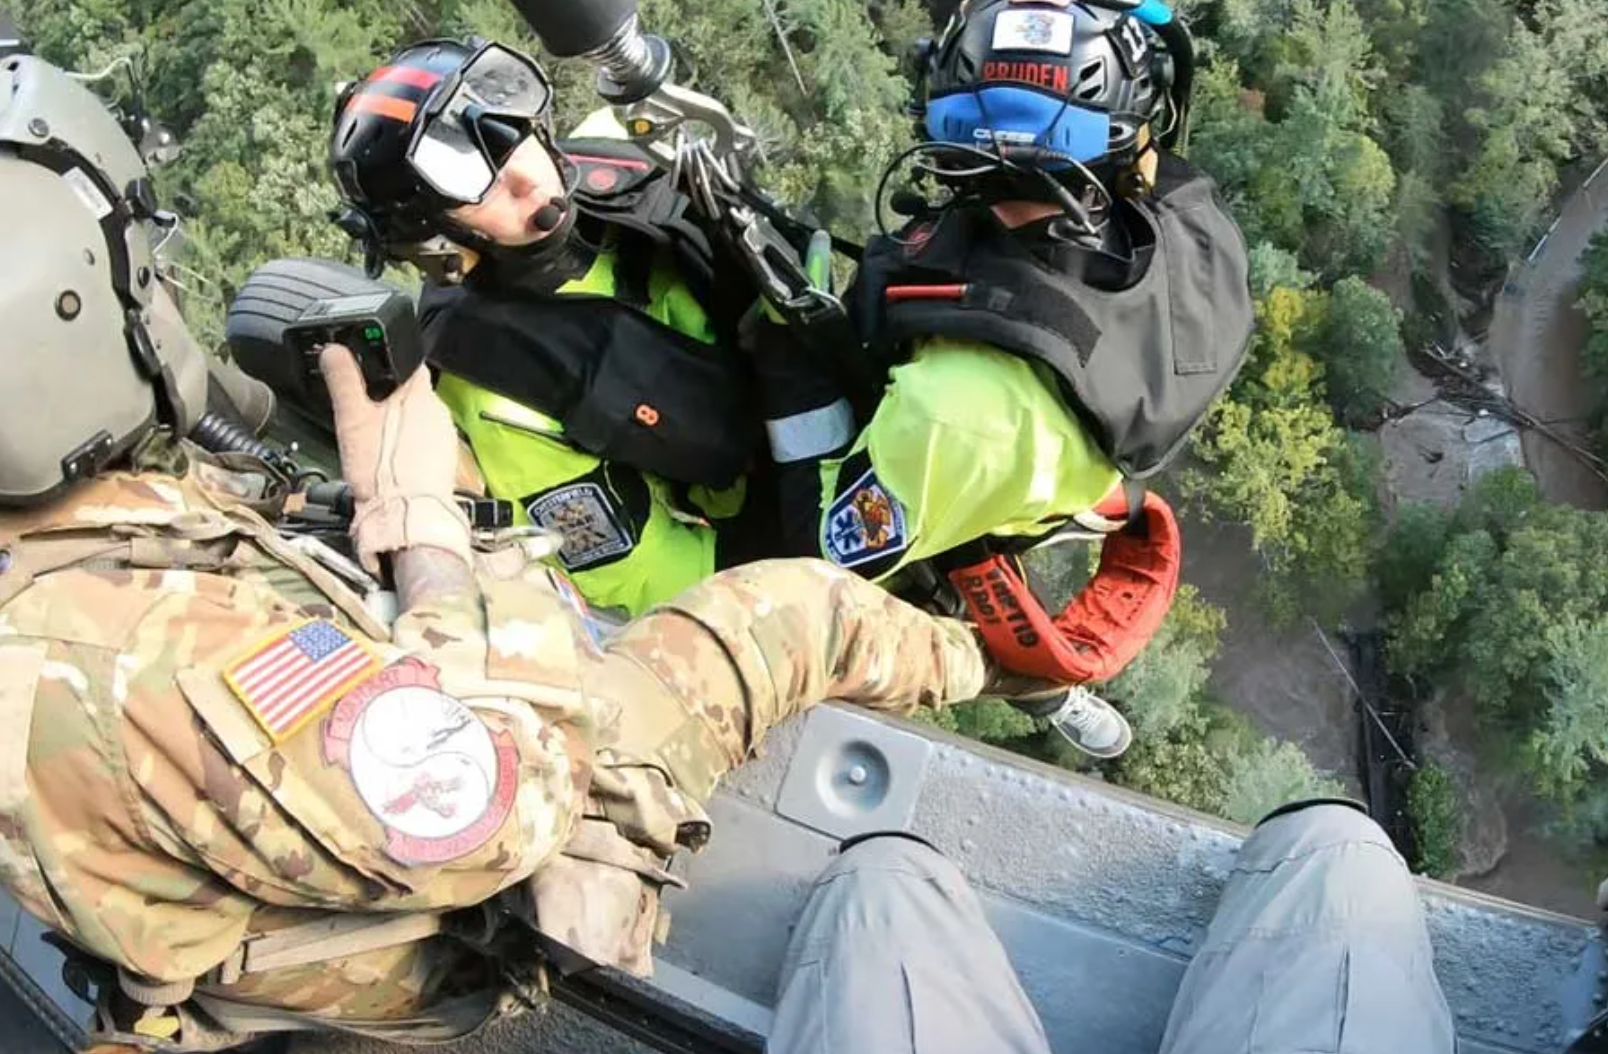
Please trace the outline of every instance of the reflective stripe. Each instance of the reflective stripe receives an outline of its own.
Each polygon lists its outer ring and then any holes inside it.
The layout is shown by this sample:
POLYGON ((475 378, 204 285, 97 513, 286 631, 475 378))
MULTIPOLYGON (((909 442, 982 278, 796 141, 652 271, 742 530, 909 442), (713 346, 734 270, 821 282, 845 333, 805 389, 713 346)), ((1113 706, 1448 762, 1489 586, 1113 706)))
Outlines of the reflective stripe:
POLYGON ((389 82, 405 84, 415 88, 427 89, 432 87, 443 79, 443 75, 431 70, 408 66, 395 66, 387 65, 373 72, 366 81, 370 85, 389 82))
POLYGON ((847 400, 841 398, 830 405, 779 419, 767 420, 766 427, 774 461, 783 464, 825 455, 845 445, 855 437, 855 425, 853 411, 847 400))
POLYGON ((411 122, 418 110, 417 103, 408 100, 367 92, 355 95, 349 104, 349 109, 354 112, 370 112, 406 124, 411 122))

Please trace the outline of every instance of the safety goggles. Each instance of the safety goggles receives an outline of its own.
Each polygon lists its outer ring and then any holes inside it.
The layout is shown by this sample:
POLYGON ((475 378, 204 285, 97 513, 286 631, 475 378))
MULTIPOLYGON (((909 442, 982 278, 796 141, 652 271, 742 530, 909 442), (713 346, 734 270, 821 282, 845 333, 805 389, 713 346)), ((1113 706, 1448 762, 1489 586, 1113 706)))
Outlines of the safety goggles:
POLYGON ((515 149, 546 121, 552 98, 551 84, 540 68, 529 58, 496 44, 486 44, 434 94, 415 130, 406 158, 418 176, 442 197, 463 204, 478 204, 494 184, 498 173, 515 149))

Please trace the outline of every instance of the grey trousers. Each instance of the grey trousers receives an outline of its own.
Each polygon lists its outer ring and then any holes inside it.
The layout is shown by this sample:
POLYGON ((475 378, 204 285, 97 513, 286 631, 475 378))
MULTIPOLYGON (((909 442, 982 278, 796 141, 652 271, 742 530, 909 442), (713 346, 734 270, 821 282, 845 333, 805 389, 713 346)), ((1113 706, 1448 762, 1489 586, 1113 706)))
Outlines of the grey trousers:
MULTIPOLYGON (((1259 827, 1243 845, 1206 937, 1184 976, 1159 1054, 1453 1054, 1453 1020, 1433 972, 1427 933, 1410 873, 1378 825, 1354 809, 1323 803, 1278 817, 1259 827)), ((936 852, 907 838, 878 838, 850 848, 822 873, 809 899, 786 956, 767 1054, 977 1054, 1050 1054, 1049 1041, 977 899, 956 867, 936 852)))

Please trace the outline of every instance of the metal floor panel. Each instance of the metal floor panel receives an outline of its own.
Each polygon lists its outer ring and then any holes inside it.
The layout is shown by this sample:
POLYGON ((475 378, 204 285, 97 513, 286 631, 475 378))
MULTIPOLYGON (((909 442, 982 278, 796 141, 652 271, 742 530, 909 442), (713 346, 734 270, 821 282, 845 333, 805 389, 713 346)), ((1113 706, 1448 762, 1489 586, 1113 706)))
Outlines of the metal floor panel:
MULTIPOLYGON (((1244 829, 919 726, 847 707, 817 708, 773 733, 764 756, 729 778, 710 808, 717 830, 709 848, 676 864, 692 885, 665 898, 673 920, 656 989, 625 986, 627 1002, 688 1000, 731 1031, 724 1049, 754 1049, 768 1022, 778 970, 795 919, 813 881, 844 835, 884 816, 896 816, 957 861, 978 890, 1058 1053, 1154 1054, 1183 970, 1211 915, 1244 829)), ((1603 943, 1594 925, 1430 882, 1421 885, 1442 986, 1457 1018, 1462 1050, 1475 1054, 1556 1054, 1590 1017, 1602 992, 1603 943)), ((443 1049, 443 1054, 520 1054, 645 1049, 566 1005, 443 1049)), ((53 954, 39 945, 36 926, 24 919, 8 961, 28 965, 45 989, 57 989, 53 954)), ((388 1048, 372 1041, 298 1038, 294 1054, 373 1054, 388 1048)), ((0 896, 0 948, 12 914, 0 896)))
MULTIPOLYGON (((809 812, 810 828, 785 817, 802 813, 779 789, 800 782, 789 771, 830 769, 834 759, 863 765, 866 748, 915 736, 931 741, 908 827, 954 858, 982 896, 1057 1052, 1098 1050, 1106 1054, 1154 1054, 1185 962, 1208 924, 1244 829, 1090 779, 951 737, 930 728, 843 706, 813 710, 767 742, 767 755, 741 771, 711 808, 717 833, 706 852, 680 862, 691 887, 666 898, 675 923, 660 958, 753 1001, 769 1004, 790 929, 814 876, 831 856, 835 838, 860 829, 851 809, 837 831, 815 829, 843 806, 809 812)), ((1496 1054, 1555 1054, 1590 1018, 1601 989, 1604 946, 1594 925, 1424 880, 1420 883, 1441 979, 1465 1048, 1496 1054)), ((811 776, 815 786, 841 786, 839 779, 811 776)))

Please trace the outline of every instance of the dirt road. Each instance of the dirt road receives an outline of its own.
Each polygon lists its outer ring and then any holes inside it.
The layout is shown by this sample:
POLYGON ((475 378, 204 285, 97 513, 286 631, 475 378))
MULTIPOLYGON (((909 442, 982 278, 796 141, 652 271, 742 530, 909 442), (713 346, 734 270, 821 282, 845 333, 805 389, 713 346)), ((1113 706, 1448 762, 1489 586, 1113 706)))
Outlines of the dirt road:
MULTIPOLYGON (((1582 422, 1591 410, 1592 393, 1581 381, 1581 350, 1588 334, 1586 319, 1576 307, 1582 254, 1593 233, 1608 224, 1608 174, 1601 168, 1566 202, 1552 231, 1513 274, 1498 301, 1488 337, 1488 349, 1501 371, 1514 402, 1576 437, 1586 438, 1582 422)), ((1608 486, 1560 446, 1542 436, 1527 432, 1522 439, 1526 463, 1536 475, 1545 498, 1587 509, 1608 509, 1608 486)))

